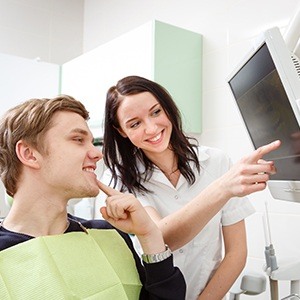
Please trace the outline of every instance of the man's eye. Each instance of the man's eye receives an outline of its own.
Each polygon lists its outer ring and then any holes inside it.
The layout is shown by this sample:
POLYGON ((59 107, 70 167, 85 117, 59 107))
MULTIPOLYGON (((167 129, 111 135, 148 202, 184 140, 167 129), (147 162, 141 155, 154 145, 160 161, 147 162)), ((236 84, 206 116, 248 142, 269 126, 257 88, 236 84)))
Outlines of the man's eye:
POLYGON ((72 140, 82 143, 83 142, 83 138, 77 137, 72 140))

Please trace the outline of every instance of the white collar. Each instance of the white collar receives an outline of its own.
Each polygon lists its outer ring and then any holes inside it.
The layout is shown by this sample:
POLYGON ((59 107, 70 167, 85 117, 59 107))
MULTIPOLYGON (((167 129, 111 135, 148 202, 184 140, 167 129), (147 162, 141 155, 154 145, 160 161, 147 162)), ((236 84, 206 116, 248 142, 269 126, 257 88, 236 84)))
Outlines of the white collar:
POLYGON ((210 157, 208 153, 207 154, 208 148, 203 146, 199 146, 198 149, 198 158, 199 162, 206 161, 210 157))

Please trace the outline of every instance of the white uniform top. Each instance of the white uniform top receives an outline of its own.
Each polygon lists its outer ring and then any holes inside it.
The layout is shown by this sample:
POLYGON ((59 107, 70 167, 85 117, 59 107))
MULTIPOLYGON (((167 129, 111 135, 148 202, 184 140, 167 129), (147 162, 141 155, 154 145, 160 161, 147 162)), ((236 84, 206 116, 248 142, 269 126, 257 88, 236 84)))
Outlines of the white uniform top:
MULTIPOLYGON (((234 198, 229 201, 211 220, 197 236, 189 243, 177 250, 173 252, 175 263, 181 270, 185 277, 187 285, 187 294, 186 299, 190 300, 194 300, 204 288, 222 260, 222 226, 232 225, 244 219, 255 211, 253 207, 247 198, 234 198)), ((178 210, 196 196, 213 181, 222 175, 230 168, 231 164, 230 159, 221 151, 217 149, 202 146, 198 148, 200 165, 201 166, 200 175, 195 168, 196 181, 191 187, 181 174, 176 189, 159 169, 155 169, 151 178, 147 182, 143 183, 146 188, 155 193, 141 193, 136 196, 144 206, 150 206, 154 208, 164 217, 178 210)), ((104 175, 107 184, 110 177, 108 172, 104 175)))

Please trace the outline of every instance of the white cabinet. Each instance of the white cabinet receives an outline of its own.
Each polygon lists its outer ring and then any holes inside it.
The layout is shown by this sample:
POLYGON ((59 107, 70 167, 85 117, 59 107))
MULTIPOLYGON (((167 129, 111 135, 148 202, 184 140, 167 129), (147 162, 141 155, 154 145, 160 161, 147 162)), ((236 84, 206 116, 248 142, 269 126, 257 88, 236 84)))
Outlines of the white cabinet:
POLYGON ((202 36, 197 33, 154 20, 143 25, 62 65, 61 92, 72 96, 83 102, 89 111, 91 119, 89 123, 95 136, 102 136, 102 126, 106 94, 109 87, 113 85, 120 79, 129 75, 139 75, 155 81, 165 86, 172 95, 183 115, 184 129, 189 132, 201 133, 201 105, 202 61, 202 36))
POLYGON ((60 70, 60 66, 56 64, 48 63, 26 58, 10 55, 0 53, 0 91, 1 89, 0 98, 0 113, 1 115, 10 108, 22 102, 31 98, 36 98, 55 97, 59 92, 60 70))

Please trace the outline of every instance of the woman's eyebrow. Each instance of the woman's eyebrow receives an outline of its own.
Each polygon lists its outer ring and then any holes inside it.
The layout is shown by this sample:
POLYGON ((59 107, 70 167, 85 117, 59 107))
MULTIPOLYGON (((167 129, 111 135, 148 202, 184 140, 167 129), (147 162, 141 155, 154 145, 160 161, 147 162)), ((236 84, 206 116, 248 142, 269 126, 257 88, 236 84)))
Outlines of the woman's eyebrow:
MULTIPOLYGON (((131 123, 133 121, 139 118, 137 117, 133 117, 131 118, 127 120, 126 120, 125 124, 131 123)), ((155 108, 156 106, 160 106, 160 103, 156 102, 158 103, 156 103, 151 107, 149 108, 149 112, 155 108)))

